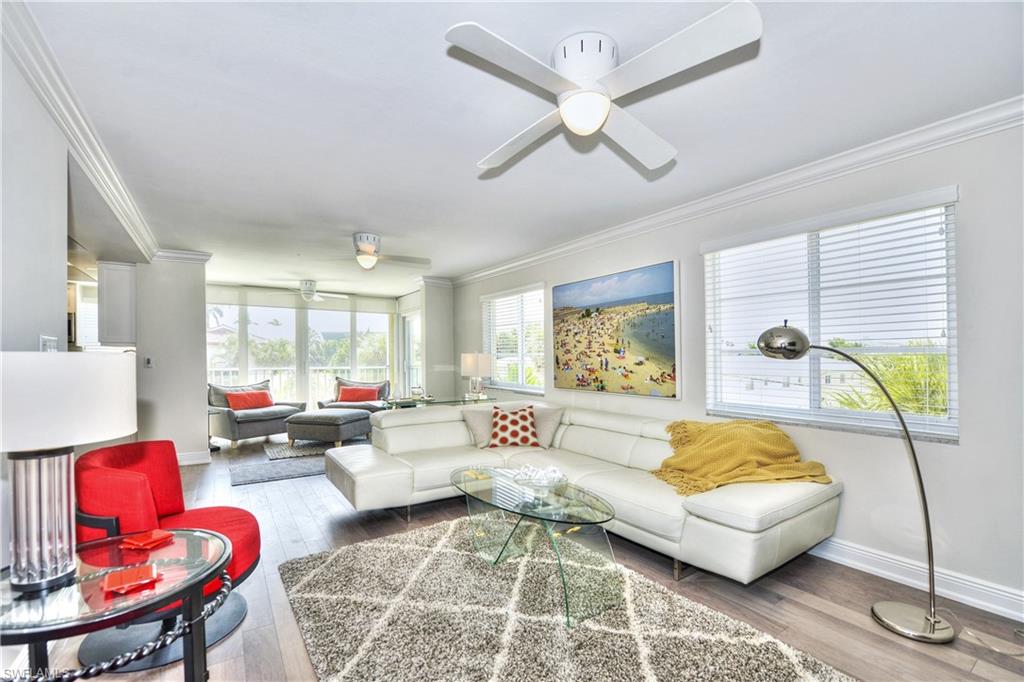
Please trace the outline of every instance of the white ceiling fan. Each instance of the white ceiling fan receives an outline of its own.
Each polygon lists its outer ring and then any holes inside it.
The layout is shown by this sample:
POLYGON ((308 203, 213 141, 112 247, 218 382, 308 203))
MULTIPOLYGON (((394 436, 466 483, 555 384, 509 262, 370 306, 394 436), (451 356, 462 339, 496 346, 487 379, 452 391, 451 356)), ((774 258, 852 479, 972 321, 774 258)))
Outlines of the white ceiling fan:
POLYGON ((358 264, 365 270, 371 270, 380 262, 390 263, 415 267, 429 268, 431 264, 430 259, 407 256, 381 254, 381 239, 380 235, 364 232, 359 232, 352 235, 355 251, 355 257, 358 264))
POLYGON ((606 33, 588 32, 573 34, 556 45, 549 66, 472 21, 451 26, 445 36, 449 42, 531 82, 557 96, 558 107, 507 141, 477 164, 481 168, 497 168, 563 122, 574 134, 585 136, 601 130, 628 153, 649 169, 659 168, 675 157, 678 150, 612 101, 635 91, 759 39, 762 33, 762 20, 758 10, 749 0, 737 0, 698 21, 622 64, 615 41, 606 33))
POLYGON ((350 297, 345 294, 322 292, 317 292, 317 281, 307 279, 305 280, 300 280, 298 289, 291 288, 288 290, 299 294, 304 301, 309 302, 322 302, 326 298, 347 299, 350 297))

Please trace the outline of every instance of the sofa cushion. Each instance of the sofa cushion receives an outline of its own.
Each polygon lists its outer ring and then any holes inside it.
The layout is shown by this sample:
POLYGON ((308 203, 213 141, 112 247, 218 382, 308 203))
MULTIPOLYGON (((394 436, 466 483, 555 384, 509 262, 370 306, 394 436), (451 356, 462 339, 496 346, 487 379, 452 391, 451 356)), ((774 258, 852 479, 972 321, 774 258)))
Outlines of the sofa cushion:
POLYGON ((336 377, 336 384, 334 394, 331 399, 338 400, 339 390, 342 387, 373 388, 377 389, 377 400, 386 400, 390 393, 390 381, 387 380, 379 382, 362 382, 340 377, 336 377))
POLYGON ((540 448, 540 443, 537 436, 536 421, 533 408, 529 406, 516 410, 507 411, 496 406, 492 407, 492 430, 488 447, 493 448, 504 446, 513 447, 540 448))
POLYGON ((492 449, 482 451, 470 444, 457 446, 404 452, 393 456, 397 460, 409 465, 413 470, 413 487, 415 491, 451 486, 450 473, 457 468, 476 465, 487 466, 501 466, 505 459, 492 449))
POLYGON ((750 532, 759 532, 813 508, 840 494, 843 485, 838 482, 823 484, 811 482, 782 482, 778 483, 737 483, 723 486, 707 492, 681 498, 685 509, 691 514, 719 524, 750 532))
POLYGON ((257 408, 242 410, 236 412, 236 422, 241 423, 260 421, 266 421, 276 419, 283 419, 299 412, 300 408, 290 405, 276 404, 269 407, 257 408))
POLYGON ((662 537, 676 540, 681 537, 684 520, 687 514, 683 506, 683 499, 672 486, 656 478, 652 473, 636 469, 621 468, 616 470, 588 474, 577 480, 575 484, 602 497, 614 507, 618 520, 662 537))
POLYGON ((574 483, 583 476, 597 472, 618 470, 622 467, 605 461, 570 451, 558 449, 550 449, 546 450, 514 448, 496 448, 495 450, 505 455, 508 468, 518 468, 528 464, 543 469, 549 466, 554 466, 561 470, 567 477, 570 483, 574 483))
POLYGON ((270 379, 255 384, 236 386, 219 385, 213 384, 208 384, 208 402, 210 406, 220 407, 229 408, 225 393, 234 392, 270 391, 270 379))
POLYGON ((632 452, 638 440, 639 436, 616 431, 580 425, 571 425, 562 427, 560 435, 556 440, 556 447, 563 450, 568 450, 600 459, 622 466, 627 466, 632 452))

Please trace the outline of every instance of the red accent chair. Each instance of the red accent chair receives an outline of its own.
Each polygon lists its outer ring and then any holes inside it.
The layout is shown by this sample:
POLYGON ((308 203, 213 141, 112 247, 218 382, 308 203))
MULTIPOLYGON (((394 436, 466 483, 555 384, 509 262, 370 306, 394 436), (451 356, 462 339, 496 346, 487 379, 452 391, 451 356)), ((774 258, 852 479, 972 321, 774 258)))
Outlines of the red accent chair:
MULTIPOLYGON (((135 533, 159 528, 166 529, 186 528, 210 530, 225 535, 232 543, 232 557, 226 568, 235 586, 245 580, 257 566, 260 558, 260 530, 256 518, 244 509, 223 506, 185 509, 178 461, 175 447, 172 441, 142 441, 101 448, 85 453, 75 463, 77 539, 79 543, 115 535, 135 533)), ((212 644, 233 631, 245 616, 247 609, 243 596, 233 591, 226 602, 207 624, 207 644, 212 644)), ((89 634, 78 653, 84 663, 92 663, 91 658, 104 655, 111 646, 100 640, 104 634, 116 631, 107 630, 89 634)), ((155 615, 138 622, 161 620, 161 630, 173 629, 180 605, 173 605, 155 615)), ((142 658, 130 670, 139 670, 173 662, 174 653, 169 648, 166 655, 142 658)), ((110 645, 124 652, 128 637, 122 632, 110 645)), ((133 624, 128 630, 140 629, 139 638, 152 638, 151 628, 133 624)), ((205 593, 211 597, 220 588, 220 580, 215 580, 206 586, 205 593)))

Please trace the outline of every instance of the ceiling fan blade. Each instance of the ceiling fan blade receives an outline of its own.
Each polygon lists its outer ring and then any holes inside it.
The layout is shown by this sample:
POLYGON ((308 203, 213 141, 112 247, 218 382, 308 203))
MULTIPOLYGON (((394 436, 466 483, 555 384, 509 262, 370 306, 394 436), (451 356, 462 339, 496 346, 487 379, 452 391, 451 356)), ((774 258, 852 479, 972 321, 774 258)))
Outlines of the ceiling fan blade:
POLYGON ((486 169, 499 167, 544 135, 558 126, 562 122, 559 110, 555 109, 510 139, 486 157, 477 163, 478 167, 486 169))
POLYGON ((613 103, 602 131, 628 153, 649 169, 654 170, 666 164, 676 156, 677 150, 669 143, 655 133, 625 110, 613 103))
POLYGON ((429 267, 431 264, 431 260, 427 258, 385 254, 380 254, 379 260, 387 262, 392 262, 429 267))
POLYGON ((761 16, 756 6, 747 0, 737 0, 698 21, 622 64, 600 78, 599 82, 607 88, 609 96, 614 99, 629 93, 759 39, 763 28, 761 16))
POLYGON ((317 292, 315 300, 319 299, 321 301, 325 298, 347 299, 350 297, 345 294, 341 294, 325 292, 317 292))
POLYGON ((566 91, 578 89, 578 85, 567 79, 553 69, 502 38, 474 22, 464 22, 452 26, 445 35, 447 41, 539 86, 556 95, 566 91))

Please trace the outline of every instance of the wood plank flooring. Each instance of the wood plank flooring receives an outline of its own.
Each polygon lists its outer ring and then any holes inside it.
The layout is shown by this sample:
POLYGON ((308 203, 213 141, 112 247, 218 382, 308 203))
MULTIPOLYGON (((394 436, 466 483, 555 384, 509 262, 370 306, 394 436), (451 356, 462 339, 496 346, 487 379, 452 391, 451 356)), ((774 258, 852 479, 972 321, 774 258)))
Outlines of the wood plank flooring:
MULTIPOLYGON (((748 586, 689 567, 679 582, 673 581, 671 559, 616 536, 611 537, 618 561, 674 591, 748 623, 856 677, 866 680, 1024 680, 1024 659, 1009 654, 1024 652, 1024 640, 1013 632, 1019 623, 964 605, 940 599, 973 634, 964 633, 951 645, 927 645, 901 638, 875 625, 869 613, 870 604, 884 598, 926 603, 924 592, 805 554, 748 586)), ((233 504, 250 510, 260 521, 262 537, 262 560, 256 571, 238 588, 248 601, 249 613, 241 628, 209 652, 210 680, 232 682, 311 680, 315 677, 276 569, 281 561, 462 516, 466 509, 460 498, 415 506, 409 526, 397 511, 356 513, 323 475, 236 487, 231 487, 227 464, 263 461, 262 442, 252 441, 214 454, 212 464, 182 468, 187 507, 233 504)), ((110 677, 125 682, 161 682, 182 680, 181 664, 145 673, 110 677)), ((50 659, 54 668, 77 667, 77 638, 55 643, 50 659)))

